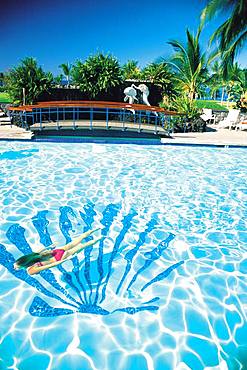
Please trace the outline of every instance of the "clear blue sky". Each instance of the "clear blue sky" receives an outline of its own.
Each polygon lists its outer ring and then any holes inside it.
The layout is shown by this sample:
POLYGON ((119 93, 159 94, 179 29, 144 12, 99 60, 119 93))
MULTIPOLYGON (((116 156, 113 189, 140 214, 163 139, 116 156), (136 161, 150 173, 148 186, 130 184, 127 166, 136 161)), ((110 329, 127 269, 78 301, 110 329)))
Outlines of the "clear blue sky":
MULTIPOLYGON (((28 0, 8 0, 1 3, 0 20, 0 71, 5 71, 15 65, 26 56, 34 56, 43 68, 57 74, 59 70, 58 66, 65 62, 73 62, 78 59, 83 59, 99 50, 116 56, 122 64, 129 59, 139 60, 140 66, 144 66, 161 56, 168 57, 171 53, 172 49, 166 42, 170 39, 184 40, 186 27, 195 32, 199 23, 200 12, 206 4, 206 0, 121 0, 28 0)), ((222 16, 207 25, 202 34, 202 45, 205 51, 208 47, 208 40, 210 35, 223 20, 222 16)), ((247 66, 247 53, 245 49, 239 56, 238 59, 243 68, 247 66)))

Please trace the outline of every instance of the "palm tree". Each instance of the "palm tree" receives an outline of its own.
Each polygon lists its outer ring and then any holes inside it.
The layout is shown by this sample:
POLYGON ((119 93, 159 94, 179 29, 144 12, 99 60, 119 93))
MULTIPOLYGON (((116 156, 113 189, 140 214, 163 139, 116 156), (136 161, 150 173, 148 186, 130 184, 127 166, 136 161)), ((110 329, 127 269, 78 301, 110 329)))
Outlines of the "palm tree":
POLYGON ((217 61, 212 65, 211 70, 211 74, 207 82, 210 89, 210 92, 211 98, 215 100, 217 95, 217 94, 222 86, 221 83, 221 74, 222 70, 219 61, 217 61))
POLYGON ((246 91, 247 89, 247 69, 241 69, 238 63, 236 63, 238 62, 234 63, 230 71, 230 75, 229 77, 230 81, 232 81, 238 83, 241 87, 243 91, 246 91))
POLYGON ((64 75, 62 74, 58 74, 60 75, 55 76, 53 80, 53 83, 57 85, 61 85, 64 75))
POLYGON ((124 80, 132 79, 136 79, 139 80, 141 76, 141 71, 139 67, 138 66, 138 62, 133 60, 129 60, 122 66, 123 76, 124 80))
POLYGON ((245 96, 247 89, 247 69, 241 69, 238 63, 234 63, 230 70, 229 71, 229 76, 227 88, 228 95, 230 100, 235 102, 239 100, 245 96))
POLYGON ((202 53, 201 48, 199 43, 199 39, 201 31, 200 27, 194 37, 187 28, 186 32, 187 40, 186 45, 184 45, 180 42, 176 40, 172 40, 168 42, 173 48, 175 52, 171 59, 169 63, 173 68, 175 73, 175 77, 177 81, 179 86, 188 96, 190 100, 193 100, 195 96, 199 91, 202 85, 206 82, 207 78, 207 65, 205 55, 205 53, 202 53))
POLYGON ((0 86, 2 86, 4 82, 4 75, 1 71, 0 73, 0 86))
POLYGON ((202 24, 207 20, 211 19, 216 15, 220 13, 224 13, 230 10, 231 14, 229 18, 215 31, 211 38, 211 41, 219 41, 219 48, 222 55, 223 65, 223 71, 225 78, 229 70, 229 65, 233 64, 236 54, 241 48, 244 44, 247 38, 247 25, 246 21, 247 15, 247 4, 246 0, 210 0, 206 7, 204 9, 201 15, 202 24))
POLYGON ((70 77, 72 66, 68 63, 64 63, 60 65, 59 68, 61 68, 64 76, 66 77, 67 82, 67 86, 69 86, 70 82, 70 77))
POLYGON ((211 93, 215 94, 217 91, 221 90, 221 103, 223 103, 223 98, 226 91, 228 95, 228 100, 232 100, 235 101, 239 99, 245 95, 247 88, 247 69, 241 69, 238 63, 234 63, 229 69, 226 78, 223 72, 223 65, 217 61, 211 66, 212 73, 210 77, 207 82, 211 90, 211 93))
POLYGON ((229 80, 224 77, 222 64, 218 61, 217 61, 212 65, 211 70, 211 74, 208 80, 207 79, 207 83, 214 98, 216 98, 216 96, 217 92, 221 91, 221 104, 223 101, 224 95, 227 87, 228 81, 229 80))

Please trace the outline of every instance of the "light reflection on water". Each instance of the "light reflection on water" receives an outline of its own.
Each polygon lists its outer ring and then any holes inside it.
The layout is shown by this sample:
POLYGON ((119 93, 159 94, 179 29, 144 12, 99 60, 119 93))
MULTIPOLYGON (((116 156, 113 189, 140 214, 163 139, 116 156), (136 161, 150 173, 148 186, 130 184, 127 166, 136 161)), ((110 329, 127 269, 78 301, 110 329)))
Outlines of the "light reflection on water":
MULTIPOLYGON (((14 365, 20 370, 29 369, 38 363, 40 369, 148 369, 225 369, 240 369, 242 364, 246 363, 247 339, 246 311, 247 295, 247 234, 246 230, 247 208, 247 151, 242 149, 227 149, 94 144, 8 143, 0 142, 1 170, 0 174, 1 224, 1 243, 14 258, 20 257, 24 241, 18 245, 17 225, 24 229, 25 240, 34 250, 49 244, 49 240, 62 246, 68 237, 78 235, 87 227, 101 227, 107 237, 102 245, 94 246, 89 257, 83 253, 77 258, 88 300, 94 301, 98 291, 98 301, 103 309, 113 313, 104 316, 87 313, 80 313, 51 317, 38 317, 30 315, 29 310, 35 297, 40 297, 53 307, 64 308, 64 304, 48 297, 34 287, 20 280, 4 267, 0 268, 1 288, 0 327, 0 368, 5 369, 14 365), (138 307, 151 301, 150 306, 158 306, 158 310, 137 312, 133 315, 117 310, 123 307, 138 307), (159 280, 141 291, 152 279, 180 261, 185 262, 159 280), (170 236, 174 235, 164 250, 156 247, 170 236), (90 263, 90 287, 85 275, 85 266, 90 263), (102 260, 103 273, 98 272, 98 260, 102 260), (120 281, 130 265, 126 280, 120 281), (41 221, 45 218, 48 222, 46 230, 41 221), (152 265, 147 261, 152 257, 152 265)), ((52 269, 59 284, 75 298, 73 290, 60 269, 52 269)), ((55 291, 41 275, 37 279, 50 291, 55 291)), ((76 267, 70 261, 62 266, 69 271, 76 267)), ((64 299, 63 293, 55 292, 64 299)))

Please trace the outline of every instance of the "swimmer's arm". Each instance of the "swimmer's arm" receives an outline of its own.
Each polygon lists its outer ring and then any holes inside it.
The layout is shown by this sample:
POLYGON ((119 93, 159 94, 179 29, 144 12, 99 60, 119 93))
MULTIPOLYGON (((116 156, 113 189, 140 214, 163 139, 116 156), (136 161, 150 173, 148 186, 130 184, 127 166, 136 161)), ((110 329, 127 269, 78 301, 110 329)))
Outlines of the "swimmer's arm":
POLYGON ((70 255, 69 253, 65 251, 65 252, 62 259, 59 261, 53 262, 49 264, 46 264, 42 266, 30 266, 27 270, 27 271, 29 275, 38 274, 38 273, 56 266, 64 262, 73 258, 74 256, 75 255, 70 255))
POLYGON ((57 247, 56 243, 54 243, 50 245, 46 248, 44 247, 40 248, 42 249, 37 250, 37 253, 40 253, 48 250, 49 252, 49 249, 53 249, 57 247))
POLYGON ((38 274, 38 273, 43 271, 60 264, 65 261, 63 260, 55 262, 42 266, 32 266, 27 269, 28 274, 31 275, 38 274))

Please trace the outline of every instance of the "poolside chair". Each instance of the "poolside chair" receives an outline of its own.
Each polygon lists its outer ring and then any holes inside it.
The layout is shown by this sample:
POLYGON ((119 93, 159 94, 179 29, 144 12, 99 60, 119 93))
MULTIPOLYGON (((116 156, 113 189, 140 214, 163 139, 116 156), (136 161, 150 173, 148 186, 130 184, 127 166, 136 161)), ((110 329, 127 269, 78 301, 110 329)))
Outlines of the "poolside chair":
POLYGON ((215 120, 216 116, 214 114, 213 116, 212 109, 208 109, 204 108, 202 110, 203 114, 199 116, 206 122, 213 120, 214 125, 215 124, 215 120))
POLYGON ((224 120, 220 121, 218 125, 219 128, 225 128, 229 127, 229 130, 231 130, 231 128, 236 126, 238 118, 240 111, 241 110, 230 109, 227 116, 224 120))
POLYGON ((246 130, 247 128, 247 120, 246 120, 239 122, 236 126, 236 130, 239 130, 237 129, 242 130, 246 130))

